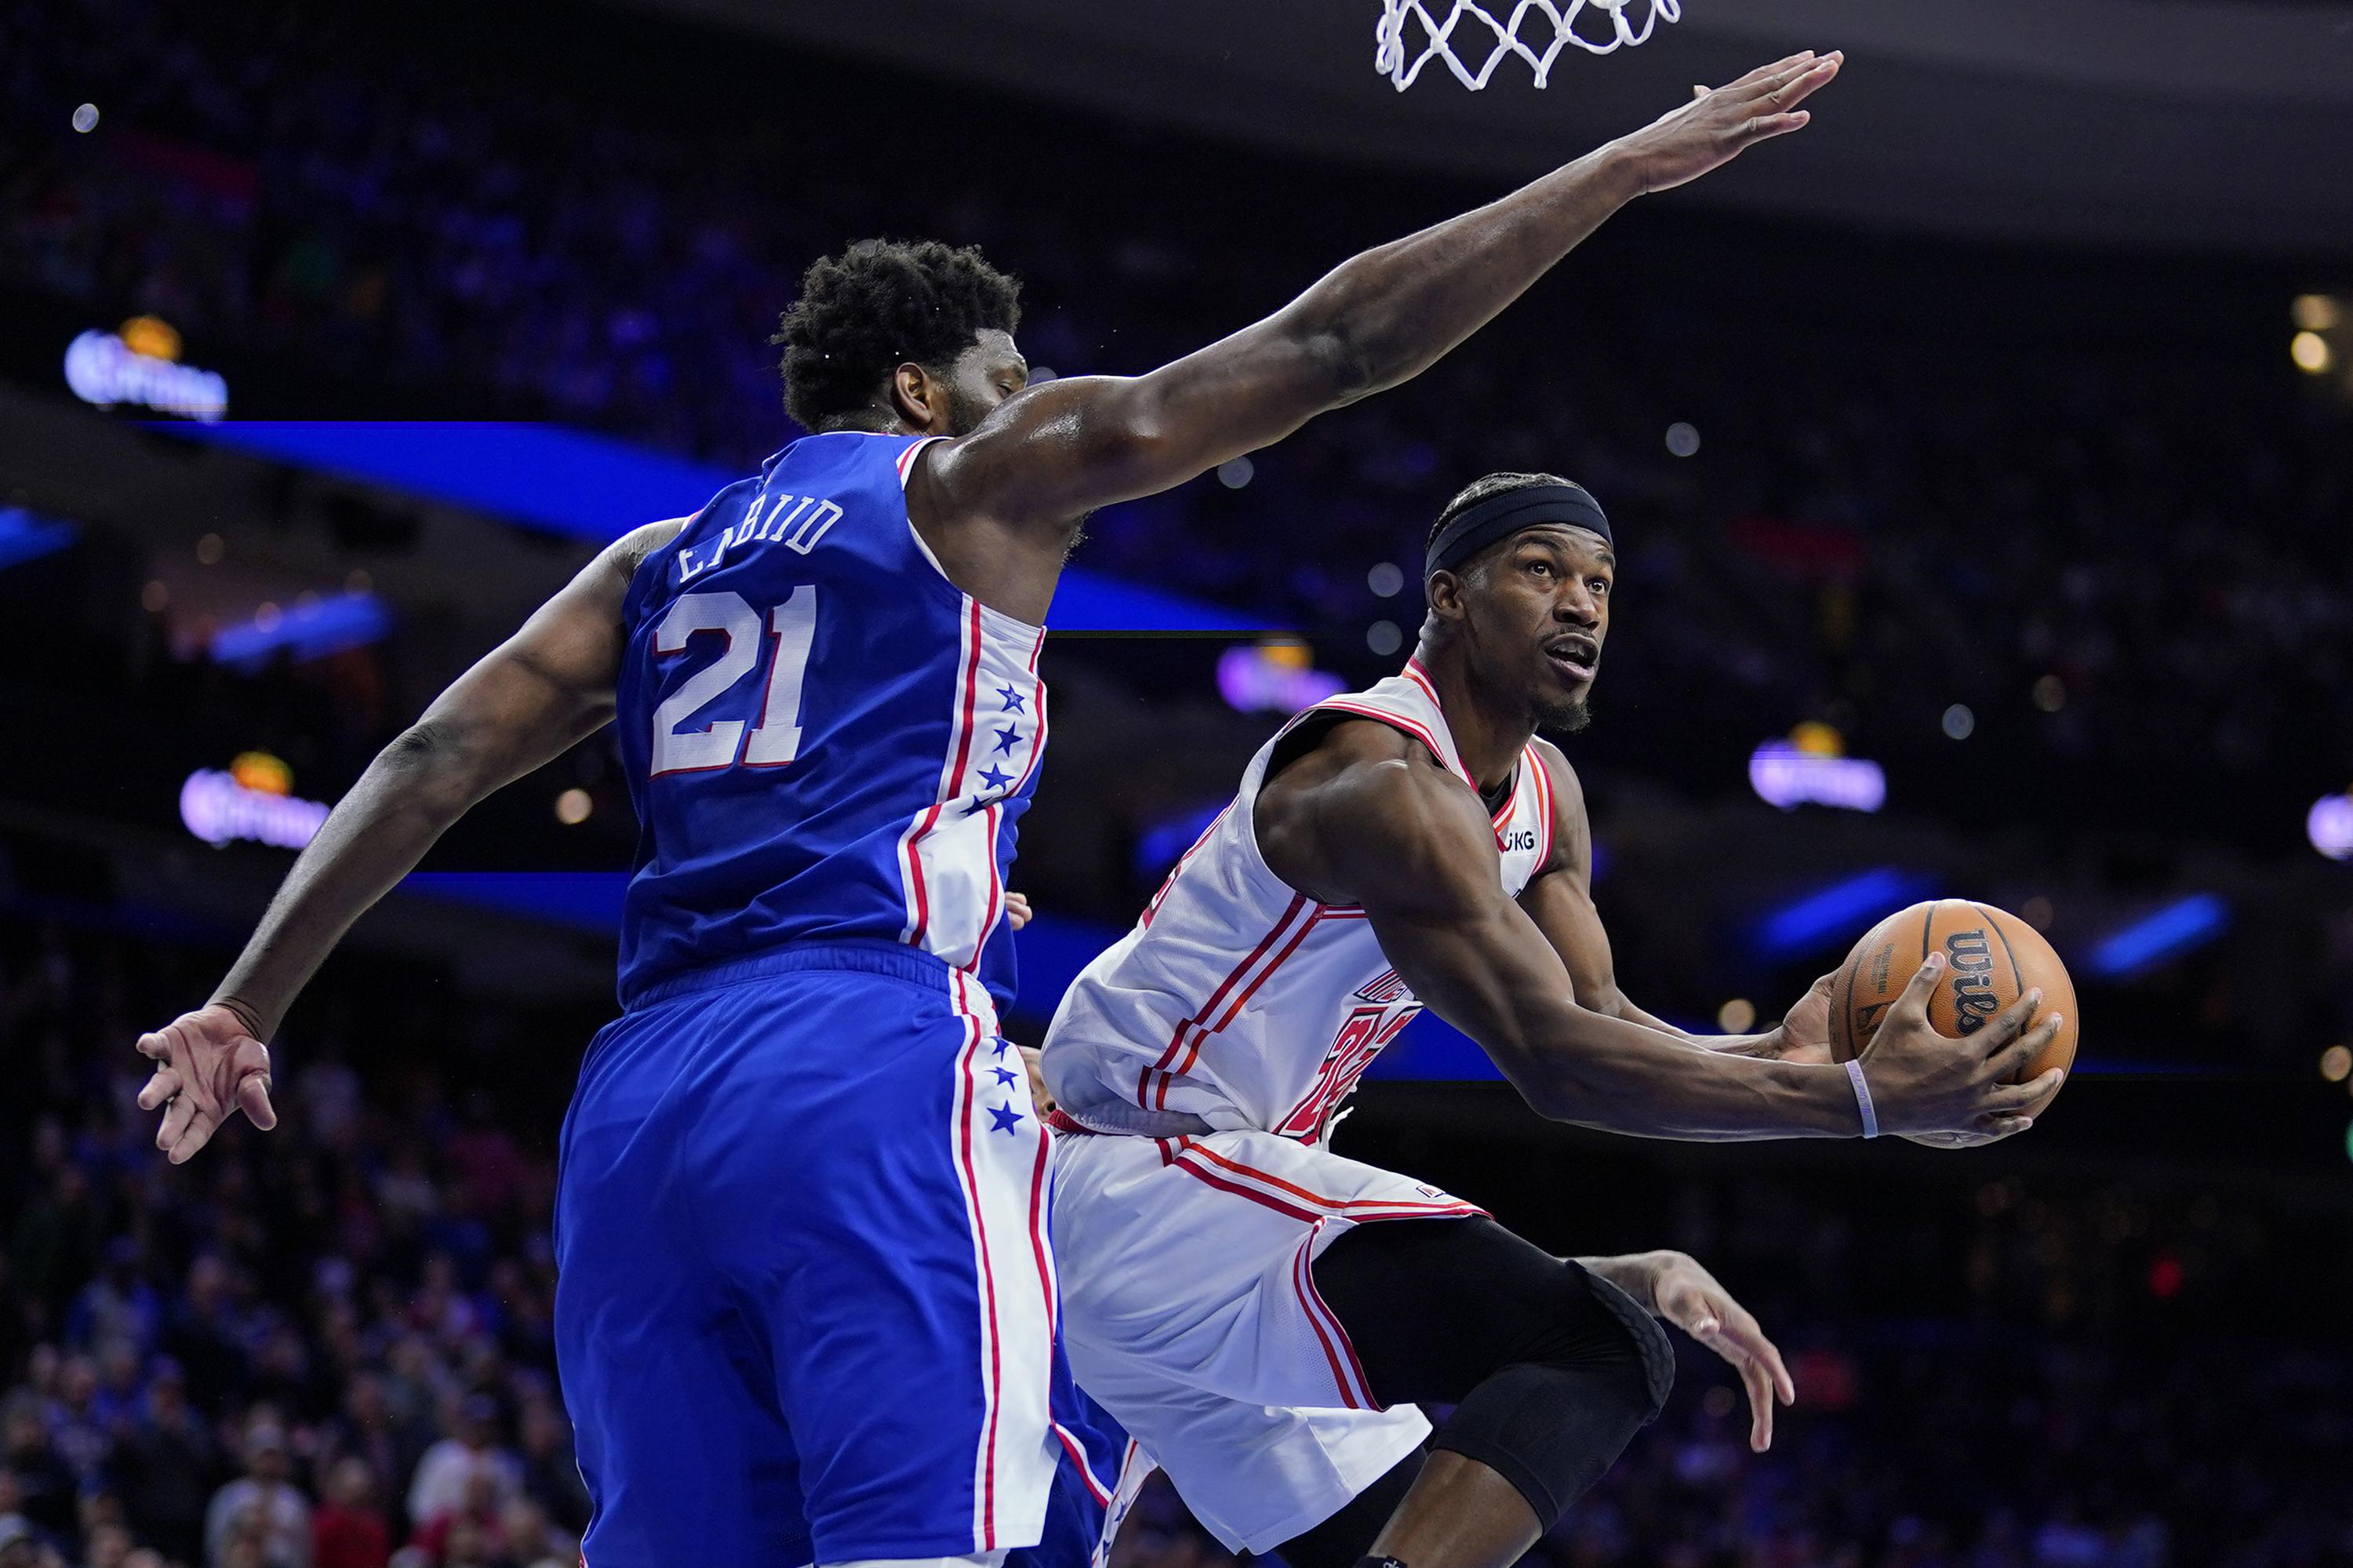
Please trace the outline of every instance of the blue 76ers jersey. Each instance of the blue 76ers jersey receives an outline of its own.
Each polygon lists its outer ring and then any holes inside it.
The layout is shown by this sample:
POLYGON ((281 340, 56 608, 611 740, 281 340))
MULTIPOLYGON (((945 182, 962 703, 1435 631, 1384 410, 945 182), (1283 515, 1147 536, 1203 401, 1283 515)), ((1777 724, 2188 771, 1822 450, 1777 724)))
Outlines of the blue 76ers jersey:
POLYGON ((1002 937, 1005 879, 1046 740, 1046 690, 1037 673, 1044 630, 987 608, 952 585, 913 528, 903 498, 906 477, 926 439, 841 432, 806 437, 767 461, 761 474, 724 489, 670 544, 643 562, 628 593, 616 725, 642 832, 623 917, 619 990, 624 1002, 672 974, 800 940, 881 939, 919 947, 976 976, 1003 1007, 1014 986, 1011 944, 1002 937))

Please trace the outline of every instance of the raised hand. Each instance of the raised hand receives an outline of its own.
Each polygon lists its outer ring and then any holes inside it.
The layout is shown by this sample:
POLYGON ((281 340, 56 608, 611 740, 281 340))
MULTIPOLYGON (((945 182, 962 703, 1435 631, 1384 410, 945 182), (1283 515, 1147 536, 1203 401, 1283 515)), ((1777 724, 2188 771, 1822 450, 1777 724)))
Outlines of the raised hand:
POLYGON ((1794 1384, 1780 1354, 1756 1320, 1704 1266, 1683 1253, 1664 1251, 1645 1255, 1651 1269, 1651 1306, 1654 1315, 1678 1327, 1734 1366, 1746 1387, 1752 1414, 1750 1446, 1753 1452, 1765 1453, 1772 1439, 1775 1405, 1794 1403, 1794 1384))
POLYGON ((268 1131, 278 1120, 269 1099, 270 1068, 269 1053, 246 1020, 229 1007, 215 1003, 185 1014, 157 1032, 140 1036, 136 1048, 157 1065, 136 1101, 142 1110, 164 1110, 155 1143, 174 1164, 183 1163, 201 1150, 230 1114, 241 1109, 257 1128, 268 1131))
POLYGON ((1721 89, 1697 89, 1692 101, 1617 143, 1618 149, 1632 156, 1645 191, 1663 190, 1690 182, 1732 160, 1752 144, 1801 129, 1810 114, 1798 106, 1834 78, 1842 65, 1842 51, 1820 56, 1806 51, 1754 70, 1721 89))
POLYGON ((2023 1084, 2010 1082, 2054 1039, 2063 1020, 2055 1012, 2031 1030, 2026 1026, 2042 1002, 2040 989, 2031 990, 1974 1034, 1956 1041, 1936 1032, 1927 1019, 1928 1000, 1946 966, 1944 954, 1932 952, 1893 1006, 1862 1057, 1882 1130, 1940 1147, 1967 1147, 1997 1140, 2028 1129, 2065 1079, 2063 1070, 2055 1067, 2023 1084))

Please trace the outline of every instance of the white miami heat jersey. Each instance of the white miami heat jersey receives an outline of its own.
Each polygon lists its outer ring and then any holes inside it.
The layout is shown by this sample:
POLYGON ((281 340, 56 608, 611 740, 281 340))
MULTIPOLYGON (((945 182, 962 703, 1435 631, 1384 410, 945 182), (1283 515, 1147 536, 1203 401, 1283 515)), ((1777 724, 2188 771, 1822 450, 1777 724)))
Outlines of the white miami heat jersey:
MULTIPOLYGON (((1362 1072, 1422 1008, 1387 960, 1362 908, 1322 904, 1287 885, 1268 867, 1254 836, 1254 803, 1270 761, 1283 736, 1317 715, 1344 714, 1379 719, 1411 736, 1475 789, 1459 758, 1433 685, 1417 662, 1398 675, 1304 711, 1257 753, 1245 772, 1238 796, 1182 859, 1132 931, 1087 966, 1061 1003, 1043 1046, 1042 1073, 1061 1110, 1091 1130, 1164 1136, 1250 1128, 1318 1144, 1362 1072)), ((1515 898, 1552 852, 1552 782, 1532 743, 1522 751, 1506 803, 1493 818, 1503 893, 1515 898)))

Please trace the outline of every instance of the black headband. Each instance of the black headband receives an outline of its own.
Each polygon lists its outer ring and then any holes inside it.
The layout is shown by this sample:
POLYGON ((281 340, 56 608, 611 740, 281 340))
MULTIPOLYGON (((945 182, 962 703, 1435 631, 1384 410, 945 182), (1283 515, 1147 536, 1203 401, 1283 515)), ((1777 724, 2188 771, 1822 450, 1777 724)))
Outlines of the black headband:
POLYGON ((1424 577, 1440 570, 1452 570, 1493 544, 1523 529, 1545 524, 1560 524, 1589 529, 1615 547, 1609 521, 1597 502, 1580 486, 1564 482, 1526 486, 1507 491, 1473 504, 1447 524, 1429 546, 1424 577))

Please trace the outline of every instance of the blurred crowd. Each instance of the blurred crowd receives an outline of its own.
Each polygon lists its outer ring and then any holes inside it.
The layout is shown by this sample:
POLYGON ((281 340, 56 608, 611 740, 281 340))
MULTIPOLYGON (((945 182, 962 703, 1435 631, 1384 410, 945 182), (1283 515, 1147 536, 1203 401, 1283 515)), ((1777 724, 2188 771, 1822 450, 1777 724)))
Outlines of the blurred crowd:
MULTIPOLYGON (((164 1163, 132 1098, 145 1074, 131 1041, 211 985, 222 950, 0 919, 0 1568, 532 1568, 573 1563, 587 1508, 551 1357, 550 1150, 564 1089, 589 1024, 448 995, 430 972, 339 958, 278 1042, 276 1132, 235 1128, 185 1167, 164 1163)), ((1803 1393, 1769 1457, 1750 1456, 1730 1373, 1692 1345, 1670 1413, 1540 1550, 1562 1568, 1663 1563, 1678 1568, 2341 1568, 2353 1563, 2353 1360, 2327 1330, 2348 1290, 2342 1202, 2171 1175, 1968 1175, 1948 1160, 1915 1162, 1927 1182, 1859 1189, 1836 1171, 1768 1179, 1620 1171, 1608 1208, 1561 1206, 1559 1158, 1488 1139, 1433 1146, 1409 1123, 1356 1149, 1477 1192, 1543 1244, 1571 1251, 1672 1243, 1716 1267, 1781 1339, 1803 1393)), ((1122 1568, 1207 1568, 1222 1554, 1163 1487, 1147 1499, 1120 1545, 1122 1568)))
POLYGON ((288 1135, 264 1145, 227 1144, 181 1171, 161 1160, 134 1097, 142 1063, 127 1049, 143 1016, 217 959, 74 942, 10 926, 0 980, 0 1053, 12 1078, 0 1125, 0 1564, 207 1568, 571 1568, 588 1510, 554 1376, 550 1329, 554 1268, 546 1232, 553 1171, 476 1104, 452 1109, 424 1079, 395 1115, 332 1046, 315 1043, 280 1088, 288 1135))
MULTIPOLYGON (((1694 730, 1828 719, 1874 757, 1957 759, 1962 737, 2042 770, 2050 808, 2107 821, 2120 779, 2166 779, 2121 807, 2158 822, 2179 804, 2277 814, 2288 836, 2315 793, 2353 780, 2353 461, 2343 409, 2306 392, 2282 354, 2288 290, 2276 270, 1893 248, 1725 219, 1633 214, 1509 318, 1430 374, 1166 499, 1096 518, 1090 564, 1330 629, 1384 657, 1412 632, 1422 530, 1447 493, 1490 467, 1563 470, 1588 483, 1620 519, 1628 588, 1602 700, 1615 718, 1602 750, 1670 758, 1694 730)), ((890 81, 871 69, 647 19, 512 7, 497 22, 438 8, 50 0, 0 18, 0 111, 16 132, 0 156, 0 279, 102 312, 156 311, 206 344, 311 374, 326 408, 353 384, 409 389, 412 412, 547 416, 744 467, 788 438, 766 337, 807 260, 870 231, 976 240, 1029 285, 1024 347, 1040 371, 1139 370, 1239 326, 1349 252, 1485 194, 1372 173, 1299 166, 939 86, 937 120, 988 123, 987 155, 912 161, 872 143, 856 106, 890 81), (596 30, 560 63, 534 41, 555 25, 596 30), (97 132, 73 137, 58 107, 86 97, 103 111, 97 132)))

